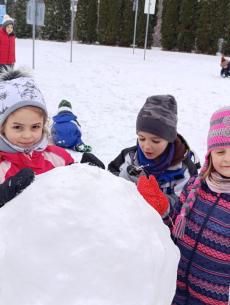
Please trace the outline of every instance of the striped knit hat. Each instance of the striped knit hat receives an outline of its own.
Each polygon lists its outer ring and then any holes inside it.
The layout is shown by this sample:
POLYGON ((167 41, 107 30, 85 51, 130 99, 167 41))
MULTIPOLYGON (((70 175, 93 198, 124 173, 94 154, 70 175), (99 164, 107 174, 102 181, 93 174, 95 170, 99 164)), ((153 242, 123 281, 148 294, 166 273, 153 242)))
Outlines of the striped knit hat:
MULTIPOLYGON (((230 106, 221 108, 214 113, 211 118, 210 123, 210 127, 208 135, 207 144, 207 153, 205 157, 205 162, 200 172, 204 172, 207 168, 209 164, 209 156, 212 150, 220 148, 230 147, 230 106)), ((197 197, 202 181, 201 175, 198 175, 190 192, 186 200, 183 205, 180 213, 177 217, 173 233, 177 238, 183 238, 186 224, 186 218, 189 214, 197 197)))
POLYGON ((222 56, 220 66, 222 67, 226 66, 229 62, 228 60, 223 57, 222 56))

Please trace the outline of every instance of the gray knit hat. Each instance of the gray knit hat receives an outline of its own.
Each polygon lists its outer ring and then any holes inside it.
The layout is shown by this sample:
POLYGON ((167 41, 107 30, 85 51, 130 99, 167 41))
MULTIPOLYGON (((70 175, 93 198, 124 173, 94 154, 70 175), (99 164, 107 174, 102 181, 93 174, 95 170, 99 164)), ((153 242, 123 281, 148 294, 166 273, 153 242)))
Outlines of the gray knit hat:
POLYGON ((139 131, 146 132, 150 133, 168 141, 169 142, 174 142, 176 138, 177 134, 177 103, 174 97, 170 95, 160 95, 148 97, 144 105, 140 111, 137 118, 136 125, 136 132, 138 133, 139 131))
POLYGON ((47 116, 48 114, 44 98, 41 92, 27 71, 24 71, 23 69, 15 70, 11 69, 13 68, 9 68, 0 74, 0 128, 2 126, 9 115, 16 110, 22 107, 27 106, 33 106, 43 109, 47 116))

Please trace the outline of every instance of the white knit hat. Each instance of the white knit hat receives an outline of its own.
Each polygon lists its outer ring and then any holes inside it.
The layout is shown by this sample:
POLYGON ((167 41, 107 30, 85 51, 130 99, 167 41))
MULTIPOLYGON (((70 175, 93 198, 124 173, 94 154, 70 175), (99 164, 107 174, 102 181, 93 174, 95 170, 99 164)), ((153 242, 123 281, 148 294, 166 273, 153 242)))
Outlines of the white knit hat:
POLYGON ((10 16, 6 14, 6 16, 5 14, 2 22, 3 29, 6 30, 6 26, 10 24, 14 25, 14 21, 10 16))

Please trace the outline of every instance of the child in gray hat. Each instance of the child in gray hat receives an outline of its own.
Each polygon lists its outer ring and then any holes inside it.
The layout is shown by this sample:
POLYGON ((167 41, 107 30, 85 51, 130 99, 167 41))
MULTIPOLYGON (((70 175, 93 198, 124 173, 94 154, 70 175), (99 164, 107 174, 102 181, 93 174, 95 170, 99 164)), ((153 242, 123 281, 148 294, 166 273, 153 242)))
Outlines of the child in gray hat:
POLYGON ((137 184, 138 179, 142 174, 148 177, 152 175, 155 177, 161 190, 168 198, 172 206, 176 202, 185 184, 192 176, 198 174, 197 170, 200 166, 199 160, 195 152, 191 152, 190 148, 182 136, 177 133, 177 103, 174 97, 170 95, 149 96, 137 117, 136 126, 136 131, 138 138, 135 146, 122 150, 118 157, 108 165, 108 170, 117 176, 122 177, 137 184), (194 162, 190 159, 193 154, 194 162))

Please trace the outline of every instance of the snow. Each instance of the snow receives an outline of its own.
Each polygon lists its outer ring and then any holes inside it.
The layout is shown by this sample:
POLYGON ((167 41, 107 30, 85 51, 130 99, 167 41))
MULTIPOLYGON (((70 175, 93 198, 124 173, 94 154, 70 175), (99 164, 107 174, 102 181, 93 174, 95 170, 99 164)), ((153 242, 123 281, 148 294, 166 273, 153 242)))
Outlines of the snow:
POLYGON ((160 216, 142 197, 137 190, 135 184, 114 176, 110 173, 101 169, 84 164, 77 164, 69 166, 58 168, 36 177, 35 182, 8 204, 1 208, 0 223, 0 305, 61 305, 65 304, 72 305, 153 305, 169 305, 175 293, 177 267, 179 260, 179 250, 171 240, 168 228, 164 225, 160 216))
MULTIPOLYGON (((220 77, 220 56, 213 56, 161 51, 158 47, 146 51, 146 61, 143 60, 144 54, 144 49, 136 49, 134 56, 132 48, 123 48, 81 44, 73 43, 73 62, 70 64, 70 43, 66 43, 42 41, 36 41, 34 77, 45 98, 51 118, 56 113, 59 102, 63 99, 70 101, 82 127, 82 140, 93 148, 93 153, 97 156, 106 164, 113 160, 124 148, 133 146, 136 142, 136 136, 135 127, 137 114, 148 96, 162 94, 169 94, 174 95, 178 103, 178 132, 182 134, 190 145, 198 154, 203 163, 206 150, 206 142, 211 114, 217 109, 225 105, 229 105, 229 85, 230 79, 224 79, 220 77)), ((32 40, 16 39, 16 66, 25 65, 32 67, 32 40)), ((76 159, 81 158, 75 152, 76 159)))

